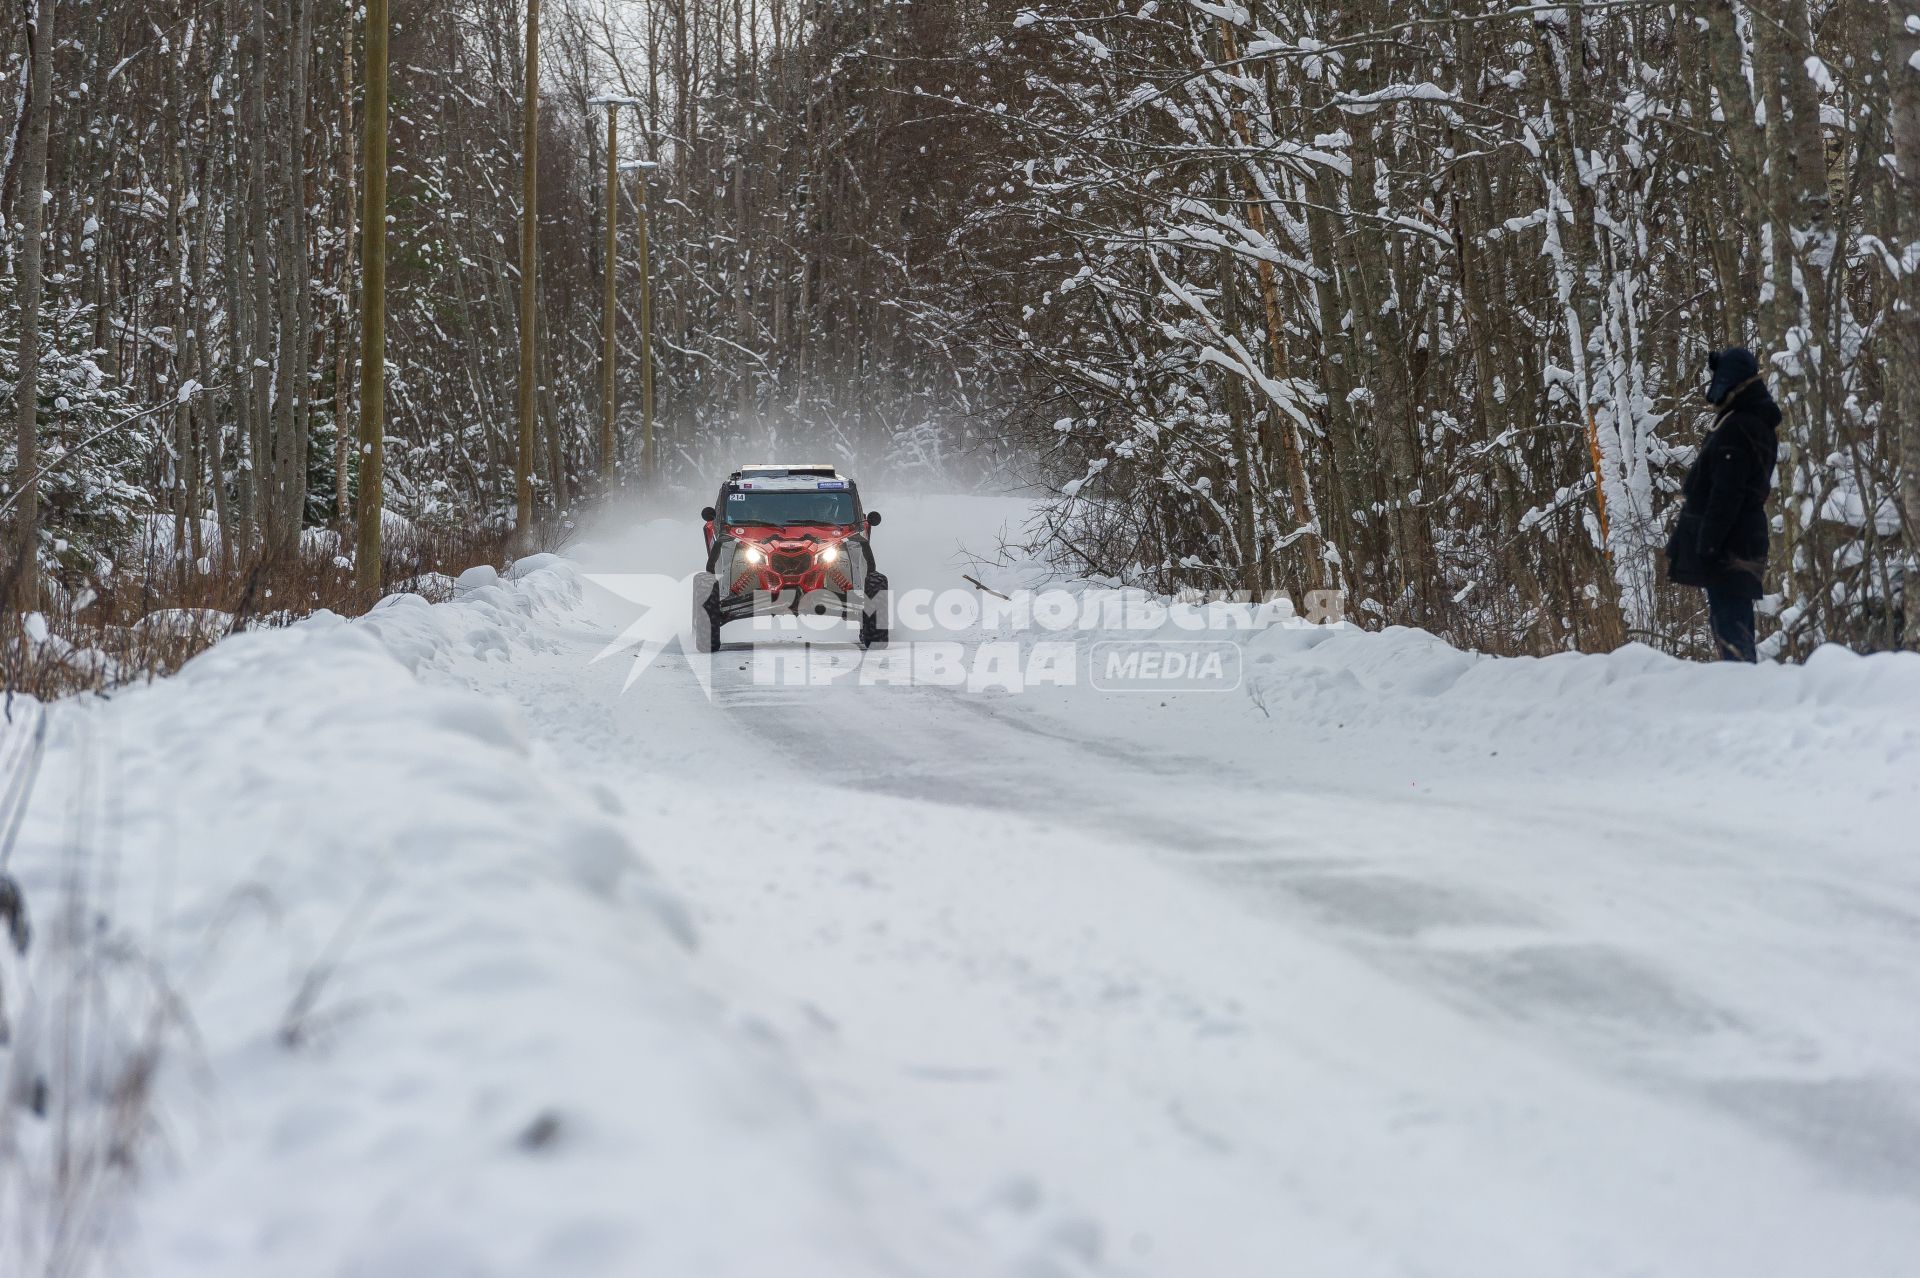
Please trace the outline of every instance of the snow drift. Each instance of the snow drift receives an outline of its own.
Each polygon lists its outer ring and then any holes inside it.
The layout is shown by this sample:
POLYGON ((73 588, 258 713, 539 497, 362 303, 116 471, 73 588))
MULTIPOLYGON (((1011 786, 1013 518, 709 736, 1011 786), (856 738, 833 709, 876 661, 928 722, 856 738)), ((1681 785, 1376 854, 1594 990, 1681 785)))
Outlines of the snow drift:
MULTIPOLYGON (((894 1272, 895 1244, 923 1250, 943 1234, 866 1178, 867 1158, 817 1120, 806 1088, 775 1043, 701 986, 695 929, 620 822, 622 795, 569 782, 511 704, 455 688, 443 673, 462 660, 498 661, 540 648, 542 628, 579 606, 580 587, 569 566, 538 556, 505 575, 469 572, 448 605, 393 595, 357 624, 330 616, 228 639, 171 678, 107 701, 77 699, 50 707, 50 753, 15 866, 41 928, 28 969, 9 972, 8 1007, 25 1010, 0 1063, 16 1097, 44 1081, 56 1116, 106 1111, 152 1017, 169 1016, 133 1210, 87 1216, 91 1226, 141 1274, 291 1278, 663 1273, 761 1275, 771 1254, 788 1274, 894 1272), (91 1070, 74 1073, 70 965, 83 960, 109 994, 115 1042, 91 1070), (67 934, 71 907, 132 960, 109 968, 67 934)), ((62 1202, 49 1123, 13 1105, 0 1152, 0 1272, 25 1273, 57 1248, 62 1202)))

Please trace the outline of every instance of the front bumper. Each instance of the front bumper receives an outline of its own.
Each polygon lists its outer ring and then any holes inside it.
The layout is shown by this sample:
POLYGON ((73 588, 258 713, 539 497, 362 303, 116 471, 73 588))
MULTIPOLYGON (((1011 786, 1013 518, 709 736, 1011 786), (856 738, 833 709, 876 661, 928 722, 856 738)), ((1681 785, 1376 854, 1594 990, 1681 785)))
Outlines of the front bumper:
POLYGON ((864 591, 851 590, 841 591, 823 588, 808 589, 801 585, 783 585, 774 589, 754 589, 719 595, 717 599, 718 620, 724 623, 752 617, 797 616, 822 616, 859 621, 874 605, 864 591))

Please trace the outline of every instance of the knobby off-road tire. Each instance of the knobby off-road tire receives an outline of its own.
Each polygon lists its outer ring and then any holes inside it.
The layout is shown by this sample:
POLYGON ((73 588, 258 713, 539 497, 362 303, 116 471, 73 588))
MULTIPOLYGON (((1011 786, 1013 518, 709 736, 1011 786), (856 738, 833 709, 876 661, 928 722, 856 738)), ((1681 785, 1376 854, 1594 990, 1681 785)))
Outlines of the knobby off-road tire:
POLYGON ((693 576, 691 591, 691 614, 694 650, 703 653, 712 653, 719 650, 721 625, 718 615, 719 598, 717 577, 710 573, 700 573, 693 576))
POLYGON ((889 618, 890 602, 887 577, 877 572, 868 572, 865 587, 868 598, 867 607, 863 610, 859 625, 859 644, 864 649, 887 646, 890 637, 889 618))

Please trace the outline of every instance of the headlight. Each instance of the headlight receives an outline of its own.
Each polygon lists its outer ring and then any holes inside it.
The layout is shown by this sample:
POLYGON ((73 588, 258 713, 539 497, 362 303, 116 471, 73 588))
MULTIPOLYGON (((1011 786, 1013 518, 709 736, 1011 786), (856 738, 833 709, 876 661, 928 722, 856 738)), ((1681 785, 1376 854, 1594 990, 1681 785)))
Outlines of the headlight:
POLYGON ((765 552, 756 544, 743 540, 738 543, 739 550, 749 564, 759 564, 765 560, 765 552))
POLYGON ((840 554, 840 548, 834 544, 827 544, 820 549, 817 556, 820 563, 827 564, 832 564, 837 561, 840 554))

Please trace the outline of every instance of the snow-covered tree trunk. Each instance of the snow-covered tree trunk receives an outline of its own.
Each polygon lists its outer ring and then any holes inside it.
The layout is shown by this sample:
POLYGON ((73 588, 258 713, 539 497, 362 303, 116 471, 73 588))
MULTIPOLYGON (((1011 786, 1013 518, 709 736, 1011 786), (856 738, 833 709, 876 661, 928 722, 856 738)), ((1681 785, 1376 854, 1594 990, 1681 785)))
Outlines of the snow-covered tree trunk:
POLYGON ((1905 585, 1906 644, 1920 651, 1920 5, 1911 0, 1895 0, 1890 6, 1890 101, 1895 162, 1893 207, 1898 211, 1897 296, 1892 315, 1896 358, 1894 362, 1903 477, 1900 493, 1907 554, 1905 585))
POLYGON ((1388 522, 1391 532, 1398 607, 1412 619, 1424 619, 1433 563, 1429 529, 1414 507, 1421 499, 1421 457, 1406 364, 1409 346, 1400 300, 1394 295, 1378 188, 1380 175, 1376 118, 1362 114, 1353 120, 1352 176, 1347 193, 1352 215, 1349 233, 1356 249, 1347 257, 1347 274, 1357 306, 1352 319, 1362 339, 1356 346, 1360 364, 1371 373, 1369 416, 1376 455, 1386 461, 1388 522))
MULTIPOLYGON (((341 41, 338 111, 336 190, 339 196, 340 243, 336 256, 334 319, 335 366, 334 409, 335 441, 334 471, 336 519, 344 534, 353 521, 351 490, 355 432, 346 428, 351 416, 351 344, 353 339, 356 226, 359 199, 354 126, 354 40, 349 32, 341 41)), ((367 21, 372 24, 376 15, 369 11, 367 21)))
POLYGON ((16 447, 14 488, 16 495, 13 605, 25 612, 39 605, 39 504, 38 407, 44 265, 45 206, 55 44, 55 0, 39 0, 28 33, 30 44, 30 85, 24 154, 20 169, 19 202, 22 233, 19 261, 20 316, 16 397, 16 447))
POLYGON ((252 327, 248 372, 252 402, 249 409, 253 432, 247 477, 250 493, 251 537, 258 545, 271 542, 279 507, 274 441, 274 258, 268 197, 267 160, 268 145, 267 110, 268 84, 272 74, 265 0, 251 0, 249 42, 252 54, 252 81, 248 87, 247 163, 248 169, 246 216, 250 237, 248 273, 252 327))
POLYGON ((288 75, 284 90, 284 125, 280 172, 282 184, 277 210, 280 229, 280 385, 275 447, 276 519, 270 539, 276 557, 297 554, 305 513, 312 402, 310 371, 312 348, 311 264, 313 253, 308 231, 308 189, 305 160, 308 143, 308 67, 311 53, 314 0, 283 0, 279 16, 287 34, 288 75))

